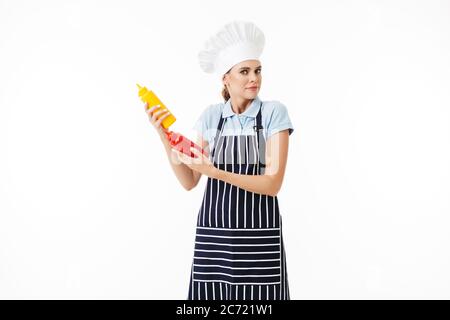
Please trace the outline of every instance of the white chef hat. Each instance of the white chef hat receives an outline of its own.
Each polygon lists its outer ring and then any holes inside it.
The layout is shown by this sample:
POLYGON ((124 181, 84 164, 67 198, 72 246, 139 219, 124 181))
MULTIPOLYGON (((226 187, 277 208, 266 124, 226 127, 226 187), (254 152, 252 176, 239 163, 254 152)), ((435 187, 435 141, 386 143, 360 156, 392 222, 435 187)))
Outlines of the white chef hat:
POLYGON ((246 60, 257 60, 262 53, 265 42, 265 38, 263 33, 256 25, 251 22, 236 20, 225 25, 213 36, 206 42, 204 50, 200 51, 198 55, 200 66, 205 73, 214 73, 221 77, 230 69, 235 65, 246 60))

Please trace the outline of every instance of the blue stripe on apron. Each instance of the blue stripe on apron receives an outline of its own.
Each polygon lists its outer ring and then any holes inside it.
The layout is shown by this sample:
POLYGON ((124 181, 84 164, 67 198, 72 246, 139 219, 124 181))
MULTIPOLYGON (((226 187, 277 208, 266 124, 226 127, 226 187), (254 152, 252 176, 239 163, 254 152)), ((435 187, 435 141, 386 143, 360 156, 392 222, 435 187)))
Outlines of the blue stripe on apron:
MULTIPOLYGON (((217 179, 208 178, 202 204, 198 213, 194 254, 191 271, 188 300, 261 300, 290 299, 280 215, 277 197, 251 192, 217 179)), ((261 104, 256 118, 255 135, 236 135, 226 136, 222 135, 225 118, 221 117, 210 156, 214 166, 220 169, 235 173, 250 175, 264 175, 265 165, 265 140, 261 132, 261 104)))

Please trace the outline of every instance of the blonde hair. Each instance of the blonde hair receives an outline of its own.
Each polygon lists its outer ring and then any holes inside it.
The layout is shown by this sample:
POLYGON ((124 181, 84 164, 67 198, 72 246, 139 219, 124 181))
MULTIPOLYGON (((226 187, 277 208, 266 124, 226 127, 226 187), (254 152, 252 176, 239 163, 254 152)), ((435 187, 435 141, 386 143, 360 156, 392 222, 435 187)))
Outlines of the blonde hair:
POLYGON ((230 99, 230 95, 227 88, 224 86, 221 93, 223 98, 224 98, 224 102, 226 102, 230 99))

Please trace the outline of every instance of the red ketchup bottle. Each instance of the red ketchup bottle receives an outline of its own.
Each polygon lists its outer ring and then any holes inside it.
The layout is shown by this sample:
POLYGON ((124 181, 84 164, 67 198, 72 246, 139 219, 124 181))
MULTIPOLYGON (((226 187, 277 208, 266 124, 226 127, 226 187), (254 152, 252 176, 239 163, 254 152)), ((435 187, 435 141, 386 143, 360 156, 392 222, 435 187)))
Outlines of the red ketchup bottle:
POLYGON ((206 152, 199 146, 184 136, 178 133, 170 131, 166 131, 168 132, 165 132, 168 139, 172 147, 173 148, 193 158, 198 158, 194 153, 189 150, 192 146, 201 152, 206 156, 208 156, 206 152))

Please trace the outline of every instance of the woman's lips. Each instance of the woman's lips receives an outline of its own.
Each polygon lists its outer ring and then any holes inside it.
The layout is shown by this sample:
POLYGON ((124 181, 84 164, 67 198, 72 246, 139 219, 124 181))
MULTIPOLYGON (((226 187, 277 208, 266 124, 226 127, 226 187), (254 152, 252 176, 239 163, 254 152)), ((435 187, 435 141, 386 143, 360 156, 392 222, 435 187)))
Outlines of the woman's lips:
POLYGON ((259 88, 257 87, 254 87, 250 88, 246 88, 249 90, 256 90, 259 88))

